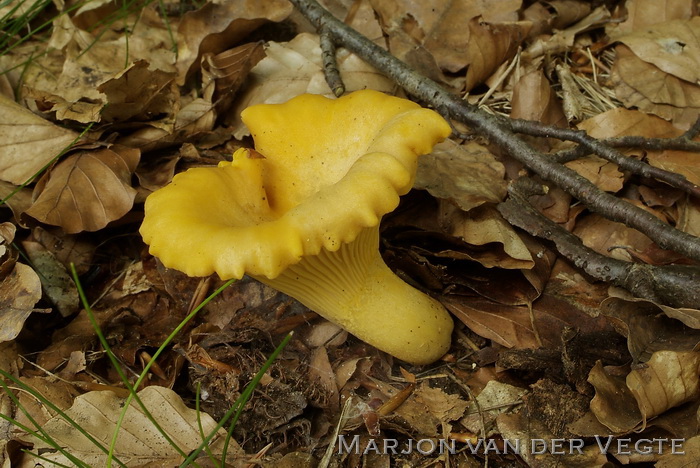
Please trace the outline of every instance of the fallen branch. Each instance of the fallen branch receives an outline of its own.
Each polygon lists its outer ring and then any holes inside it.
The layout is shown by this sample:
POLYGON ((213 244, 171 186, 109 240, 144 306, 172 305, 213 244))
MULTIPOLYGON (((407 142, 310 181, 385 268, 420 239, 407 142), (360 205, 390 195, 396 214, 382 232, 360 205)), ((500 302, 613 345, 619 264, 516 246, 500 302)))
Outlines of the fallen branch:
MULTIPOLYGON (((632 146, 647 149, 657 149, 664 146, 670 149, 680 149, 696 151, 700 152, 700 142, 689 141, 682 138, 673 139, 647 139, 640 137, 626 137, 602 141, 590 137, 584 131, 545 125, 538 122, 515 119, 505 119, 513 132, 529 135, 576 142, 580 145, 568 154, 582 156, 593 153, 607 160, 615 163, 622 169, 647 178, 654 178, 700 198, 700 187, 688 181, 683 175, 652 166, 639 160, 627 157, 612 147, 611 143, 616 146, 632 146)), ((554 161, 561 163, 570 160, 559 153, 554 161)))
MULTIPOLYGON (((696 260, 700 260, 700 239, 680 231, 661 221, 652 214, 600 190, 592 183, 572 170, 555 162, 533 148, 517 136, 514 132, 501 118, 487 114, 445 90, 437 83, 417 73, 401 61, 347 25, 335 18, 314 0, 290 0, 301 13, 319 30, 324 28, 336 43, 353 52, 400 85, 411 95, 431 105, 449 119, 453 119, 468 125, 475 131, 486 137, 543 179, 552 182, 585 204, 589 209, 615 221, 621 222, 642 232, 664 249, 669 249, 696 260)), ((584 141, 595 140, 586 135, 584 141)))
POLYGON ((509 187, 510 198, 498 206, 499 211, 507 221, 531 234, 554 242, 559 253, 594 278, 625 288, 636 296, 674 307, 700 308, 700 291, 697 287, 700 282, 700 267, 685 265, 656 266, 647 264, 627 262, 602 255, 585 246, 579 238, 544 216, 528 202, 528 196, 544 194, 543 187, 527 177, 522 177, 509 187))

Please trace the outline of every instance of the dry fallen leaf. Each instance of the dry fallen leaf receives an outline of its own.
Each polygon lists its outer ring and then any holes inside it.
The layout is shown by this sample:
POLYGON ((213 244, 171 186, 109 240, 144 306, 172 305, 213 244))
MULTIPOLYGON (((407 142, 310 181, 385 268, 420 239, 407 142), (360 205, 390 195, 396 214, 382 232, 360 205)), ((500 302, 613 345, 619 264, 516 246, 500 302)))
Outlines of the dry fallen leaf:
POLYGON ((636 107, 643 111, 652 113, 665 119, 673 121, 679 128, 687 129, 695 122, 700 106, 700 90, 699 86, 663 72, 655 65, 642 60, 632 53, 630 49, 622 44, 616 47, 617 57, 613 66, 611 77, 617 97, 628 107, 636 107))
MULTIPOLYGON (((262 60, 251 70, 246 90, 237 100, 236 106, 229 114, 236 138, 241 138, 250 133, 240 120, 240 112, 245 108, 255 104, 284 102, 297 95, 305 93, 320 94, 330 97, 334 96, 325 80, 318 35, 303 33, 296 36, 292 41, 285 43, 267 43, 266 53, 267 57, 262 60)), ((367 88, 390 93, 395 89, 394 83, 353 54, 344 49, 340 49, 337 54, 338 68, 344 81, 346 92, 367 88)))
POLYGON ((618 168, 617 164, 605 160, 597 156, 588 156, 586 157, 577 159, 566 163, 565 166, 575 171, 593 183, 601 190, 614 193, 622 189, 624 180, 623 174, 618 168))
POLYGON ((657 351, 653 354, 643 367, 633 370, 626 375, 621 375, 603 367, 600 362, 590 371, 589 382, 596 388, 596 395, 591 402, 591 409, 598 420, 615 433, 621 434, 630 432, 639 426, 645 427, 648 420, 659 415, 669 409, 689 401, 697 399, 700 394, 700 353, 694 352, 657 351))
POLYGON ((685 402, 697 399, 700 394, 700 352, 685 352, 659 351, 654 354, 644 367, 632 371, 626 378, 626 383, 637 401, 642 415, 645 421, 685 402))
POLYGON ((179 103, 179 93, 172 85, 176 73, 159 70, 149 70, 149 63, 145 60, 139 60, 127 69, 99 85, 97 89, 104 94, 109 105, 101 111, 102 122, 129 121, 148 121, 165 116, 171 121, 179 103))
POLYGON ((78 311, 79 300, 77 288, 65 266, 59 262, 53 254, 38 242, 24 241, 22 245, 33 266, 39 274, 41 279, 42 287, 46 294, 48 300, 53 304, 63 317, 68 317, 78 311))
POLYGON ((674 20, 690 19, 697 14, 697 8, 693 0, 626 0, 625 7, 627 11, 627 19, 617 26, 615 33, 620 34, 642 30, 650 26, 667 21, 674 20))
POLYGON ((629 349, 635 360, 647 361, 653 352, 661 350, 686 351, 694 350, 700 341, 700 310, 688 308, 674 308, 648 300, 634 297, 628 292, 619 288, 611 287, 608 291, 610 297, 603 301, 600 308, 602 313, 616 320, 619 331, 627 336, 629 349))
POLYGON ((551 83, 546 77, 542 70, 537 69, 522 76, 515 85, 511 102, 511 110, 510 117, 516 119, 523 119, 536 121, 551 125, 566 125, 566 119, 563 112, 561 104, 558 100, 551 83))
POLYGON ((467 212, 455 208, 446 213, 444 207, 440 214, 447 218, 442 224, 447 224, 446 228, 449 234, 461 239, 469 244, 477 246, 484 246, 491 243, 500 243, 507 258, 498 258, 496 262, 490 263, 488 257, 477 259, 481 264, 487 267, 496 267, 512 269, 529 269, 535 266, 530 251, 512 226, 506 222, 493 205, 483 205, 467 212))
POLYGON ((0 343, 14 339, 20 332, 27 318, 34 310, 34 306, 41 297, 41 283, 39 277, 31 267, 17 262, 11 273, 0 282, 0 343))
POLYGON ((93 151, 83 151, 67 158, 55 166, 48 174, 48 180, 33 204, 25 213, 42 222, 62 227, 67 233, 75 233, 83 231, 95 231, 104 227, 110 222, 120 218, 131 209, 137 191, 130 186, 131 174, 135 169, 139 159, 139 150, 114 146, 112 148, 93 151))
POLYGON ((385 25, 394 30, 401 29, 408 32, 415 45, 423 45, 435 59, 440 68, 452 72, 460 71, 476 60, 488 58, 478 57, 479 47, 470 49, 471 28, 466 26, 472 20, 479 17, 485 22, 490 24, 518 21, 517 12, 521 5, 521 0, 487 0, 473 1, 467 0, 451 1, 445 0, 429 2, 418 2, 408 3, 395 0, 376 1, 372 0, 372 4, 385 25))
MULTIPOLYGON (((54 46, 63 49, 61 59, 54 58, 50 64, 53 68, 60 59, 61 69, 58 73, 47 73, 43 67, 48 58, 39 58, 39 66, 30 68, 21 88, 22 96, 29 106, 37 107, 44 111, 53 111, 59 120, 68 119, 84 123, 100 121, 107 104, 115 104, 118 112, 124 113, 130 103, 137 114, 142 107, 166 108, 174 96, 163 90, 163 81, 171 80, 175 70, 175 55, 169 29, 162 21, 154 6, 142 8, 137 17, 124 19, 133 23, 128 34, 106 35, 98 40, 92 35, 95 26, 105 22, 98 13, 91 19, 74 18, 70 21, 62 15, 61 26, 67 28, 65 36, 54 46), (131 80, 128 91, 111 89, 113 96, 106 96, 98 87, 121 76, 123 82, 131 80), (134 76, 139 74, 149 76, 145 79, 134 76), (128 72, 136 63, 136 72, 128 72), (144 62, 149 70, 142 70, 144 62)), ((116 27, 123 25, 122 21, 114 21, 116 27)))
POLYGON ((686 81, 696 84, 700 83, 700 17, 695 17, 688 20, 674 20, 655 24, 641 30, 636 31, 615 38, 616 40, 623 43, 629 47, 635 55, 644 61, 654 65, 664 72, 686 81))
MULTIPOLYGON (((645 252, 653 243, 647 236, 621 223, 611 221, 593 212, 577 220, 573 233, 580 238, 584 245, 603 255, 626 261, 632 261, 633 257, 629 252, 645 252)), ((641 208, 646 208, 638 202, 631 202, 641 208)))
POLYGON ((422 437, 439 437, 441 428, 462 417, 468 405, 460 395, 447 393, 439 388, 432 388, 425 382, 421 382, 411 394, 388 418, 392 420, 397 418, 410 427, 422 437))
MULTIPOLYGON (((161 427, 185 454, 195 449, 202 441, 199 424, 207 436, 214 428, 217 423, 207 414, 186 407, 179 396, 171 390, 156 386, 150 386, 139 392, 139 397, 161 427)), ((141 466, 152 463, 162 466, 175 466, 184 460, 146 417, 138 405, 132 401, 122 422, 114 453, 115 457, 129 466, 141 466)), ((124 399, 117 397, 112 391, 94 391, 77 397, 72 406, 65 413, 73 419, 79 421, 82 429, 107 447, 124 404, 124 399)), ((55 416, 43 426, 43 430, 59 445, 89 466, 104 466, 108 456, 60 416, 55 416)), ((72 464, 66 457, 41 440, 28 437, 34 444, 33 450, 39 453, 48 461, 68 465, 72 464)), ((222 428, 209 446, 213 453, 220 456, 225 432, 222 428)), ((231 441, 227 454, 231 460, 242 453, 235 441, 231 441)), ((37 460, 28 454, 18 466, 24 468, 34 467, 37 460)))
POLYGON ((233 44, 237 43, 251 32, 268 21, 279 22, 288 17, 293 8, 291 4, 284 0, 270 0, 263 2, 252 2, 240 0, 225 0, 227 1, 205 3, 202 7, 195 11, 189 12, 184 15, 178 27, 178 58, 177 62, 178 78, 178 84, 183 84, 187 76, 198 62, 197 58, 206 53, 217 54, 229 48, 233 44))
POLYGON ((489 24, 475 18, 468 22, 469 34, 469 39, 467 47, 467 55, 466 90, 470 90, 487 79, 505 62, 509 61, 514 56, 527 33, 527 27, 521 23, 489 24))
POLYGON ((506 194, 505 168, 487 148, 474 142, 460 145, 452 140, 447 140, 434 147, 433 152, 420 158, 414 187, 427 190, 433 196, 454 201, 462 210, 466 211, 488 202, 496 203, 502 201, 506 194))
POLYGON ((461 424, 474 434, 479 434, 479 437, 489 437, 497 433, 496 422, 498 416, 502 414, 510 414, 515 412, 523 403, 522 397, 529 391, 523 388, 492 380, 486 386, 467 409, 465 417, 460 420, 461 424))
POLYGON ((55 157, 70 143, 78 136, 75 132, 59 127, 40 117, 4 96, 0 95, 0 179, 11 182, 17 185, 24 183, 55 157))
POLYGON ((538 348, 540 344, 533 329, 529 312, 526 308, 516 308, 495 303, 479 298, 469 298, 463 299, 458 296, 450 295, 442 297, 441 301, 454 316, 465 324, 474 332, 482 337, 490 339, 506 348, 538 348))
POLYGON ((503 439, 514 441, 520 441, 521 450, 520 455, 528 466, 542 468, 606 468, 610 466, 606 456, 597 445, 588 445, 581 448, 573 449, 569 452, 568 440, 555 435, 539 420, 523 409, 519 411, 499 414, 497 418, 498 431, 503 439), (559 453, 542 452, 544 445, 550 447, 565 440, 562 452, 567 449, 564 456, 559 453))

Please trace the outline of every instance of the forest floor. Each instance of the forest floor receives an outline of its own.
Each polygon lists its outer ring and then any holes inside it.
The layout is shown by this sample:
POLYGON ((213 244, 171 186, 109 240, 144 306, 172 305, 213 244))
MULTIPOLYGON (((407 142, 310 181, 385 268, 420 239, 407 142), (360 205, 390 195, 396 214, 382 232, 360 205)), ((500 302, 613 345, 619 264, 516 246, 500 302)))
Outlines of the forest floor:
MULTIPOLYGON (((151 255, 140 234, 145 199, 187 169, 214 166, 255 143, 240 114, 252 105, 282 103, 307 92, 332 97, 317 30, 297 0, 194 2, 25 0, 0 2, 0 368, 0 463, 1 467, 76 466, 457 467, 507 467, 700 466, 700 253, 700 162, 697 139, 700 102, 700 20, 695 0, 505 0, 410 2, 406 0, 325 0, 320 3, 337 18, 423 76, 435 80, 474 111, 475 120, 452 118, 453 135, 419 158, 414 187, 381 222, 380 253, 397 276, 441 302, 455 322, 450 350, 431 365, 412 365, 376 349, 287 296, 247 276, 229 283, 216 276, 190 277, 151 255), (502 139, 488 121, 507 129, 502 139), (532 148, 534 159, 513 148, 532 148), (649 272, 643 281, 629 272, 649 272), (610 150, 591 151, 598 142, 610 150)), ((349 50, 328 22, 345 93, 367 88, 412 100, 447 115, 441 103, 420 97, 349 50)), ((183 243, 179 257, 196 257, 198 247, 183 243)), ((308 123, 311 140, 323 114, 308 123)), ((217 237, 200 239, 209 250, 217 237)))

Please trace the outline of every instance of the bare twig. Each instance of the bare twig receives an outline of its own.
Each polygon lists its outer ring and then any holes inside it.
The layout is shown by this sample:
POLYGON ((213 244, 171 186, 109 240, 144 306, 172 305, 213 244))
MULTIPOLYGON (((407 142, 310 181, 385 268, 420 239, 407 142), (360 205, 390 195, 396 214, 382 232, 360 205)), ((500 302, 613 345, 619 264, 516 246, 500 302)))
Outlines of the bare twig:
POLYGON ((664 249, 671 249, 690 258, 700 260, 700 239, 680 231, 661 221, 652 214, 600 190, 592 183, 575 172, 547 158, 522 140, 499 118, 483 112, 447 91, 435 82, 417 73, 401 61, 331 15, 314 0, 290 0, 307 19, 318 28, 326 25, 335 42, 353 52, 403 87, 408 93, 423 101, 431 104, 444 115, 468 125, 489 139, 542 178, 552 182, 585 204, 590 209, 612 220, 624 223, 644 233, 664 249))
MULTIPOLYGON (((575 149, 575 154, 583 156, 582 152, 596 154, 607 160, 615 163, 622 169, 647 178, 653 178, 685 191, 700 198, 700 187, 688 181, 685 176, 655 167, 633 158, 626 157, 607 143, 612 140, 616 142, 631 143, 623 146, 633 146, 645 149, 655 149, 664 143, 668 146, 674 146, 682 148, 695 147, 700 152, 700 143, 686 140, 682 138, 678 139, 646 139, 639 137, 626 137, 604 141, 592 138, 583 131, 544 125, 538 122, 515 119, 504 119, 514 132, 537 136, 577 142, 579 146, 575 149)), ((555 160, 561 163, 561 156, 555 160)))
MULTIPOLYGON (((621 148, 636 148, 640 149, 661 151, 666 150, 675 150, 691 152, 700 152, 700 142, 687 139, 683 136, 675 138, 647 138, 639 136, 628 136, 604 139, 599 141, 606 146, 621 148)), ((555 160, 560 163, 571 161, 592 153, 587 147, 580 145, 575 148, 561 151, 550 156, 555 160)))
POLYGON ((509 187, 510 198, 498 206, 499 211, 510 223, 523 229, 531 234, 554 242, 558 252, 594 278, 625 288, 637 296, 676 307, 700 308, 700 291, 697 287, 700 281, 700 267, 682 265, 658 266, 627 262, 602 255, 585 246, 580 239, 543 215, 529 203, 528 196, 541 193, 543 188, 527 177, 522 177, 509 187))
POLYGON ((336 48, 326 26, 319 28, 320 46, 322 54, 323 69, 326 81, 336 97, 340 97, 345 91, 345 86, 340 75, 336 59, 336 48))
POLYGON ((687 140, 692 140, 697 137, 700 133, 700 117, 698 117, 698 118, 692 127, 686 131, 684 135, 682 137, 687 140))

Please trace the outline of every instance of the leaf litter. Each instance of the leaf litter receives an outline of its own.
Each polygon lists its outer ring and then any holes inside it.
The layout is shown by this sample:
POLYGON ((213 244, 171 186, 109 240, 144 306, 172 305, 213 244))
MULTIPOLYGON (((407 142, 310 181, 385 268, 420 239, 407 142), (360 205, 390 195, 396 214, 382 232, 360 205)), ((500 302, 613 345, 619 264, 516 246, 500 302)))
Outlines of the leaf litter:
MULTIPOLYGON (((433 293, 459 322, 450 352, 432 367, 412 368, 366 345, 289 298, 249 278, 237 282, 209 303, 151 368, 140 395, 185 452, 222 417, 289 329, 297 336, 268 371, 234 429, 229 459, 240 465, 311 466, 335 450, 339 437, 357 437, 359 452, 332 455, 334 466, 613 466, 641 462, 673 468, 700 457, 698 358, 700 308, 675 308, 597 283, 557 255, 551 246, 509 225, 495 208, 524 169, 503 150, 458 126, 458 134, 420 160, 415 189, 382 224, 382 248, 387 263, 409 282, 433 293), (398 440, 401 446, 420 440, 458 440, 459 454, 380 453, 365 449, 376 440, 398 440), (683 437, 685 454, 628 451, 618 441, 683 437), (585 440, 583 450, 563 455, 534 453, 532 441, 585 440), (520 454, 483 450, 517 440, 524 444, 520 454), (612 441, 604 455, 595 438, 612 441), (465 450, 467 442, 484 444, 480 450, 465 450)), ((152 353, 202 298, 221 284, 217 278, 191 278, 167 269, 147 253, 138 235, 144 198, 187 167, 214 165, 250 141, 238 114, 250 104, 282 102, 304 92, 333 95, 324 78, 318 34, 285 1, 255 2, 228 0, 201 4, 167 3, 124 9, 112 2, 90 2, 74 10, 60 3, 45 7, 52 28, 22 42, 22 31, 13 32, 0 57, 0 191, 5 207, 0 226, 0 369, 74 416, 94 438, 107 443, 126 392, 118 375, 108 363, 68 272, 74 264, 106 340, 132 380, 151 360, 152 353)), ((585 131, 602 140, 633 135, 655 138, 678 137, 695 123, 700 105, 697 4, 688 0, 626 0, 593 5, 582 1, 504 1, 410 3, 402 0, 323 1, 330 11, 411 66, 492 113, 585 131)), ((660 247, 643 234, 584 209, 563 192, 555 188, 531 199, 540 211, 604 256, 654 265, 694 263, 660 247)), ((698 201, 667 185, 634 175, 598 157, 582 157, 566 165, 601 188, 696 236, 700 231, 698 201)), ((0 393, 2 413, 31 425, 22 407, 61 445, 93 467, 104 464, 104 453, 30 393, 11 385, 18 402, 0 393)), ((123 424, 116 455, 130 466, 176 465, 183 459, 132 403, 123 424)), ((20 447, 66 464, 60 453, 3 419, 0 460, 7 466, 33 466, 36 460, 20 447)), ((397 85, 342 47, 338 52, 339 69, 348 91, 367 88, 398 94, 397 85)), ((623 154, 687 177, 694 184, 700 179, 696 155, 687 151, 627 148, 623 154)), ((567 149, 556 139, 524 137, 539 149, 553 152, 567 149)), ((0 9, 3 23, 21 17, 27 2, 16 10, 0 9)))

